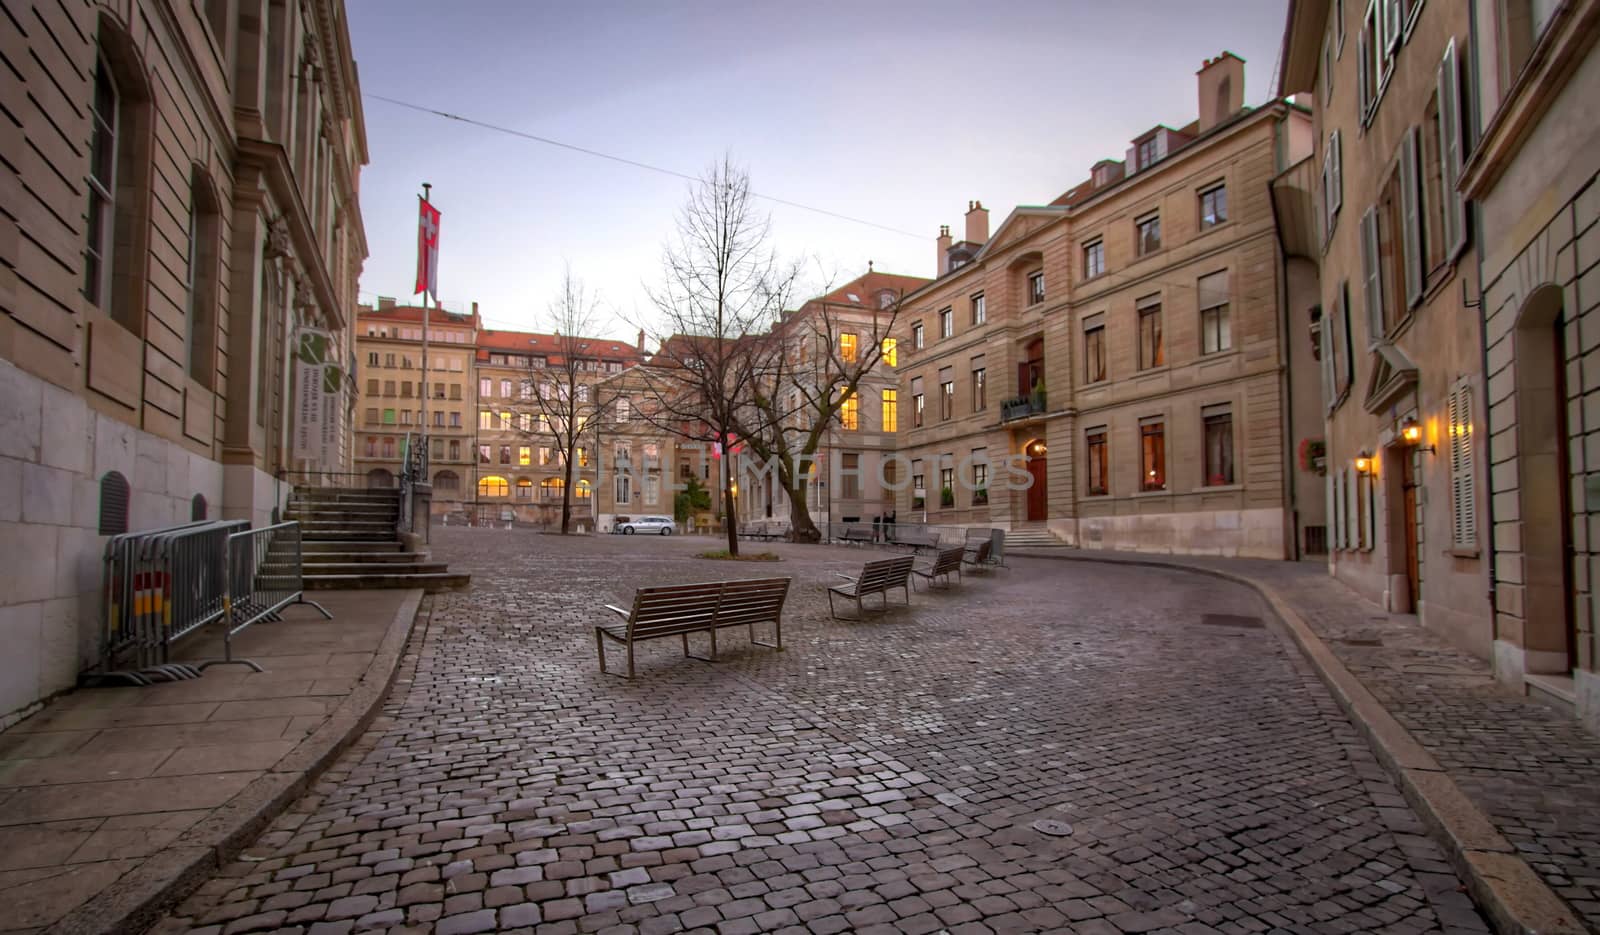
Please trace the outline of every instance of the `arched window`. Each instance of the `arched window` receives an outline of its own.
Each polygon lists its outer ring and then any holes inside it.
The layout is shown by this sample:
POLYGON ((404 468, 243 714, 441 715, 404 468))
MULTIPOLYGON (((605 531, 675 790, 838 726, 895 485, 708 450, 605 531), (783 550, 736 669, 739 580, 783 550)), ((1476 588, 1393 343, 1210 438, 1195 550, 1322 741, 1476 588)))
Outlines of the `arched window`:
POLYGON ((456 472, 449 470, 440 470, 434 477, 433 485, 436 490, 456 492, 460 490, 460 477, 456 472))
POLYGON ((92 80, 90 153, 87 176, 88 200, 84 240, 83 294, 96 308, 133 333, 142 336, 144 305, 139 287, 144 277, 142 258, 149 245, 149 96, 135 42, 109 13, 102 13, 99 23, 99 46, 92 80))
POLYGON ((575 486, 574 494, 577 499, 589 499, 592 495, 592 489, 590 483, 586 480, 580 479, 575 486))
POLYGON ((394 475, 388 470, 381 468, 374 468, 367 473, 367 485, 369 489, 389 489, 395 487, 394 475))
POLYGON ((191 521, 203 521, 207 519, 208 504, 205 497, 201 494, 195 494, 191 501, 191 521))
POLYGON ((186 273, 187 301, 185 338, 186 366, 190 377, 207 389, 213 388, 216 370, 215 349, 216 345, 220 248, 220 200, 208 176, 203 169, 195 168, 191 182, 188 231, 189 235, 186 273))
POLYGON ((516 484, 516 499, 532 499, 533 483, 530 478, 522 477, 517 479, 516 484))
POLYGON ((509 495, 509 484, 506 478, 492 475, 481 478, 478 482, 478 497, 504 497, 509 495))
POLYGON ((565 486, 564 478, 550 477, 541 481, 540 488, 540 495, 542 500, 560 500, 565 486))
POLYGON ((124 476, 114 470, 105 474, 101 480, 100 492, 98 535, 106 536, 122 535, 128 532, 129 497, 130 487, 124 476))

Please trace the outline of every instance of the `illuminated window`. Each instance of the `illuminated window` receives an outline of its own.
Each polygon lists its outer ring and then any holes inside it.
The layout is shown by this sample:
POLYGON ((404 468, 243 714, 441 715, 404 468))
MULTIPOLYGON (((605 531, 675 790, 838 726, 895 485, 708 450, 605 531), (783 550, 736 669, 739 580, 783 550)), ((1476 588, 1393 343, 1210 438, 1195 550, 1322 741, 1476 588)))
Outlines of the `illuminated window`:
POLYGON ((592 495, 592 488, 589 481, 580 479, 576 484, 574 493, 577 499, 589 499, 592 495))
POLYGON ((857 335, 853 333, 841 333, 839 337, 840 355, 844 362, 855 362, 857 358, 857 335))
POLYGON ((519 466, 528 466, 532 464, 532 450, 530 446, 520 446, 518 450, 518 462, 519 466))
POLYGON ((897 432, 898 424, 897 389, 883 389, 882 394, 882 430, 887 433, 897 432))
POLYGON ((483 497, 504 497, 509 495, 510 486, 506 478, 498 476, 490 475, 480 479, 478 483, 478 496, 483 497))
POLYGON ((882 342, 882 359, 885 364, 890 367, 897 367, 897 340, 893 338, 885 338, 882 342))
POLYGON ((859 400, 856 394, 852 393, 842 400, 840 411, 840 419, 842 426, 845 430, 857 430, 859 426, 859 400))

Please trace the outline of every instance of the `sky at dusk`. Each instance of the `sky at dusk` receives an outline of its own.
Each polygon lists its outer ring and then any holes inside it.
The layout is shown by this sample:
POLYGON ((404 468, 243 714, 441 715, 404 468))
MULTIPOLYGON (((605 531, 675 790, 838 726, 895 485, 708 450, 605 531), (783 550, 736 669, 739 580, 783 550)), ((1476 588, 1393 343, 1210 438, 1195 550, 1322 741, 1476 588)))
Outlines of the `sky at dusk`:
POLYGON ((660 255, 689 183, 681 179, 402 108, 370 96, 382 95, 696 176, 725 152, 749 171, 754 191, 906 232, 895 232, 768 201, 775 247, 784 257, 807 256, 815 285, 839 284, 867 269, 931 277, 938 226, 949 223, 959 240, 967 201, 978 198, 990 209, 992 231, 1015 205, 1047 203, 1081 180, 1098 158, 1122 158, 1131 138, 1159 123, 1180 127, 1197 115, 1196 69, 1227 48, 1246 60, 1246 104, 1270 98, 1287 0, 994 0, 961 4, 891 0, 615 2, 348 0, 349 25, 361 79, 371 163, 361 175, 362 208, 370 252, 361 282, 363 302, 381 294, 409 302, 415 265, 416 196, 427 181, 442 219, 440 276, 444 306, 463 311, 475 300, 490 327, 542 329, 565 264, 603 297, 609 336, 632 337, 638 322, 654 323, 645 288, 659 279, 660 255))

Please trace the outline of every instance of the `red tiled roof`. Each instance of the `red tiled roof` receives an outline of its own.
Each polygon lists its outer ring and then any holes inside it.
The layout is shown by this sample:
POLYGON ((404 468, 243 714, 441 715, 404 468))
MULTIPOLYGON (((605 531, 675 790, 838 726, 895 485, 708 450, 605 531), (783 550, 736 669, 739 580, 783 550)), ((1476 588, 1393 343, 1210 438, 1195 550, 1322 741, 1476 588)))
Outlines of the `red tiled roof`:
POLYGON ((560 364, 561 352, 573 348, 573 340, 580 357, 610 361, 619 361, 630 365, 639 361, 642 356, 636 347, 623 340, 590 337, 562 338, 554 334, 486 329, 479 331, 477 340, 478 360, 487 359, 489 351, 494 350, 545 355, 549 364, 560 364))
MULTIPOLYGON (((358 321, 384 321, 408 323, 422 323, 424 310, 421 306, 396 306, 381 309, 368 306, 359 306, 358 311, 358 321)), ((473 314, 454 314, 442 309, 430 307, 426 309, 429 323, 463 325, 476 328, 479 323, 473 314)))
POLYGON ((901 295, 908 294, 930 282, 928 278, 872 271, 849 282, 824 295, 808 301, 807 306, 813 302, 826 302, 834 304, 860 305, 865 308, 877 308, 876 296, 887 288, 901 295))

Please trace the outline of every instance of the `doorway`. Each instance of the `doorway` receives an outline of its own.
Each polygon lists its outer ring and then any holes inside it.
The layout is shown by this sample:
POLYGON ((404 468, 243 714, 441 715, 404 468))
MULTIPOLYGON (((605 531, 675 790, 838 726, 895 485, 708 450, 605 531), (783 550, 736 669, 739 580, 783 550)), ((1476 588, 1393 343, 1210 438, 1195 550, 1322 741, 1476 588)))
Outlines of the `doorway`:
POLYGON ((1420 579, 1418 562, 1417 495, 1416 459, 1408 448, 1398 447, 1393 450, 1397 456, 1400 466, 1401 506, 1403 514, 1401 518, 1403 553, 1403 570, 1407 583, 1407 599, 1402 606, 1397 606, 1396 611, 1415 612, 1420 595, 1420 579))
POLYGON ((1514 334, 1514 353, 1517 400, 1518 499, 1524 551, 1524 668, 1528 674, 1567 674, 1575 663, 1577 638, 1570 573, 1573 558, 1566 372, 1567 353, 1561 289, 1545 285, 1530 296, 1519 317, 1514 334))
POLYGON ((1024 446, 1027 470, 1031 478, 1031 483, 1027 491, 1026 506, 1026 520, 1030 522, 1044 522, 1048 517, 1047 456, 1047 444, 1041 439, 1034 439, 1024 446))

